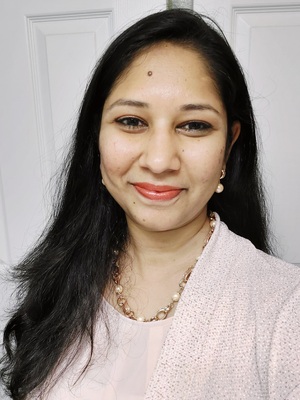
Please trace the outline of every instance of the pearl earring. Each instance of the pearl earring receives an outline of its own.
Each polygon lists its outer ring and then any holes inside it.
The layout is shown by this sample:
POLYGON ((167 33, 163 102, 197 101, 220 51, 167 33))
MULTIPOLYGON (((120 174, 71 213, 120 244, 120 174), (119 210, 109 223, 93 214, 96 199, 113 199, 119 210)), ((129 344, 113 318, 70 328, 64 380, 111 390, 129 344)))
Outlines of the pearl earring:
POLYGON ((103 186, 105 186, 105 184, 103 179, 103 177, 101 181, 103 186))
MULTIPOLYGON (((220 193, 222 193, 224 189, 224 185, 220 182, 219 183, 215 191, 215 192, 219 194, 220 193)), ((221 173, 220 180, 224 178, 226 174, 226 173, 225 169, 222 169, 221 173)))

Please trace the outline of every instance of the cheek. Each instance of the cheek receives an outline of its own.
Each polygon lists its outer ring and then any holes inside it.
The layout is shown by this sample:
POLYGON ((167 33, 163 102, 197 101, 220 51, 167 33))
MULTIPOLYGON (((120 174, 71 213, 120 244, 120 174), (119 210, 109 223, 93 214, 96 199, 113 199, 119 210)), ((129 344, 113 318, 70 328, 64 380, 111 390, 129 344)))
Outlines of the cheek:
POLYGON ((225 145, 220 149, 218 161, 220 165, 221 164, 223 166, 224 166, 226 155, 226 147, 225 145))
POLYGON ((116 145, 113 143, 109 144, 105 143, 106 144, 100 144, 100 153, 101 161, 100 166, 101 170, 105 170, 110 171, 115 169, 118 168, 117 162, 118 160, 117 154, 116 149, 115 151, 116 145))
POLYGON ((118 162, 118 151, 117 142, 114 140, 109 140, 109 135, 105 132, 100 134, 99 145, 99 149, 101 162, 100 163, 100 169, 103 176, 110 174, 119 169, 118 162))
POLYGON ((126 171, 130 166, 134 160, 134 156, 132 146, 128 145, 128 143, 117 139, 111 140, 105 137, 101 140, 100 138, 99 147, 101 159, 100 167, 102 175, 112 175, 119 174, 126 171))
POLYGON ((219 146, 213 149, 209 149, 201 151, 201 150, 193 156, 194 162, 192 172, 197 176, 199 180, 203 183, 213 182, 219 179, 220 175, 220 172, 224 165, 225 155, 225 145, 223 146, 219 146))

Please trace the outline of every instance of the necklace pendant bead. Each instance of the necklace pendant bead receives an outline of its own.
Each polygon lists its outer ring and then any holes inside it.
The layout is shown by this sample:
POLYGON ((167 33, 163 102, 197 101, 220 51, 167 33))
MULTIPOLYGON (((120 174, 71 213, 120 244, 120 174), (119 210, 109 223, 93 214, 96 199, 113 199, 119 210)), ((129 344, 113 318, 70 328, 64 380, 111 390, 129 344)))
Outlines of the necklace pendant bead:
POLYGON ((123 292, 123 288, 120 284, 116 286, 115 291, 117 294, 121 294, 123 292))
POLYGON ((128 315, 131 311, 130 307, 128 305, 124 305, 123 309, 125 314, 128 315))
POLYGON ((145 321, 145 317, 141 316, 137 317, 136 320, 140 322, 144 322, 145 321))
POLYGON ((176 292, 178 293, 174 293, 172 297, 172 299, 174 302, 178 302, 180 298, 180 293, 176 292))
POLYGON ((215 219, 211 219, 210 222, 210 226, 213 230, 215 228, 216 224, 216 223, 215 219))
POLYGON ((166 309, 165 308, 161 308, 157 313, 156 316, 157 320, 164 320, 166 318, 168 313, 166 309))
POLYGON ((119 298, 118 296, 117 303, 120 307, 124 307, 122 306, 124 305, 126 301, 125 298, 124 298, 120 296, 119 298))

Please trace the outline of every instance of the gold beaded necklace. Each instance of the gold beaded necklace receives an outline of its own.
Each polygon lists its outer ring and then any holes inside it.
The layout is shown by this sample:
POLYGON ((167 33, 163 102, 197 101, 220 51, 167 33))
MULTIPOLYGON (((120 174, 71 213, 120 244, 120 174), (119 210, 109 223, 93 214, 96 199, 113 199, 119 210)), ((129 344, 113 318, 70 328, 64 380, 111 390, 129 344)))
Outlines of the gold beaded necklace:
MULTIPOLYGON (((115 262, 115 266, 112 277, 115 285, 115 292, 117 299, 117 304, 124 315, 129 318, 136 321, 145 322, 149 322, 153 321, 164 320, 177 302, 180 300, 181 295, 188 280, 199 258, 198 256, 194 263, 187 269, 179 283, 179 287, 176 293, 174 293, 169 304, 167 306, 160 308, 154 316, 148 319, 142 316, 136 317, 135 313, 130 307, 127 300, 123 294, 123 287, 120 283, 121 277, 120 269, 117 261, 115 262)), ((211 237, 214 231, 216 220, 214 213, 210 212, 209 216, 210 230, 207 237, 204 242, 203 249, 205 248, 211 237)))

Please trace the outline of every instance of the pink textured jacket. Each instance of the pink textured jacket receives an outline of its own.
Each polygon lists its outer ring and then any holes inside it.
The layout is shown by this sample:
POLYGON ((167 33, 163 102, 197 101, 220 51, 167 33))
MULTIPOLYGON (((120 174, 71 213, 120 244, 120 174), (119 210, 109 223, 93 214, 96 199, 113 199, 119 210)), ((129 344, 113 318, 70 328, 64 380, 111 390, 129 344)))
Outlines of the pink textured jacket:
POLYGON ((248 241, 229 231, 225 224, 218 222, 214 234, 204 251, 183 293, 154 374, 147 391, 146 400, 240 400, 244 399, 253 400, 267 399, 272 400, 300 400, 300 268, 267 255, 258 250, 248 241))

